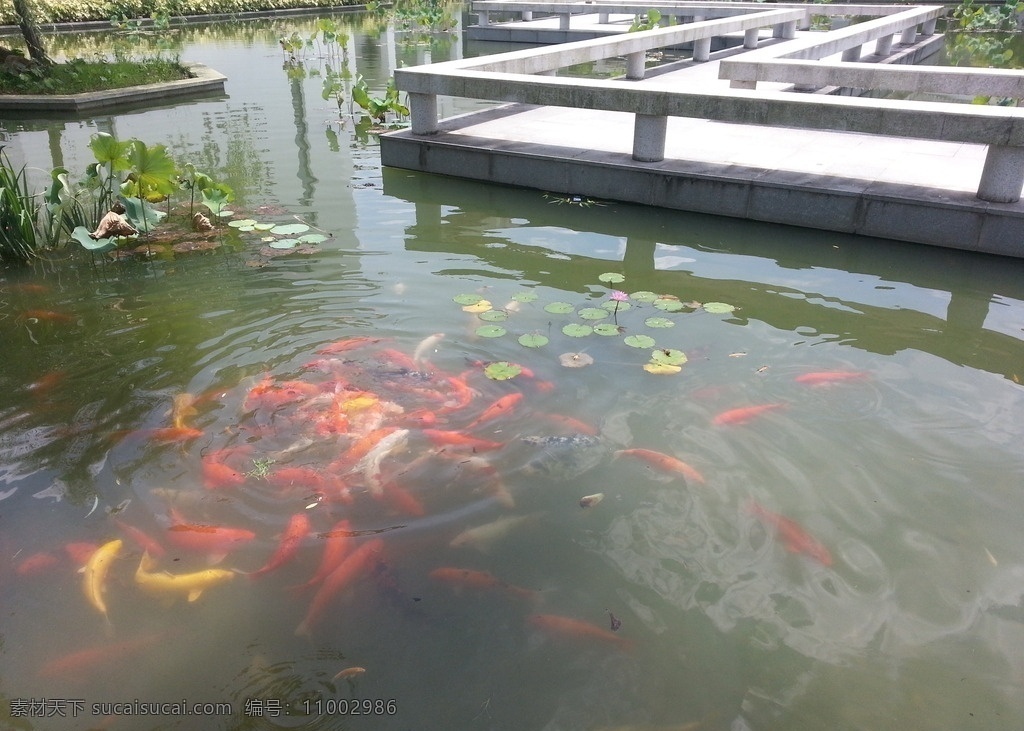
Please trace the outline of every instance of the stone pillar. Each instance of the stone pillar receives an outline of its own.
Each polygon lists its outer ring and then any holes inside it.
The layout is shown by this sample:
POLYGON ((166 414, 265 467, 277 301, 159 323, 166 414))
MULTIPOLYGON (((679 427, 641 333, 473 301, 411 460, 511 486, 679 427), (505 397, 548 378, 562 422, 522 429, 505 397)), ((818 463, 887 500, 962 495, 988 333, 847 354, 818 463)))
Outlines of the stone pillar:
POLYGON ((410 110, 410 126, 412 134, 423 135, 435 134, 438 130, 437 117, 437 95, 411 92, 408 95, 410 110))
POLYGON ((559 17, 559 30, 566 31, 570 29, 570 25, 571 13, 562 13, 559 17))
POLYGON ((753 28, 745 31, 744 34, 744 38, 743 47, 747 49, 755 49, 758 47, 759 39, 759 28, 753 28))
POLYGON ((633 149, 632 159, 637 161, 644 162, 657 162, 663 160, 664 156, 667 128, 667 117, 647 115, 637 113, 635 117, 633 149))
POLYGON ((916 43, 917 37, 917 27, 914 25, 904 30, 901 35, 900 43, 904 45, 912 45, 916 43))
POLYGON ((609 24, 609 12, 598 12, 598 24, 609 24))
POLYGON ((985 201, 1000 203, 1011 203, 1019 201, 1024 187, 1024 148, 998 145, 989 145, 976 197, 985 201))
POLYGON ((891 34, 876 40, 875 55, 886 56, 891 53, 893 38, 891 34))
POLYGON ((792 39, 796 37, 796 20, 783 23, 775 24, 773 27, 773 38, 792 39))
POLYGON ((921 34, 927 36, 934 35, 937 23, 937 19, 934 18, 923 22, 921 26, 921 34))
POLYGON ((478 26, 483 27, 487 27, 489 24, 489 11, 485 10, 477 10, 478 20, 478 26))
POLYGON ((626 55, 627 65, 626 78, 632 80, 642 80, 645 76, 645 69, 646 51, 638 51, 626 55))
POLYGON ((693 61, 698 62, 705 62, 709 60, 711 47, 711 38, 701 38, 694 41, 693 57, 693 61))
POLYGON ((855 62, 859 60, 861 55, 861 46, 856 46, 846 50, 842 53, 841 60, 845 62, 855 62))
POLYGON ((521 13, 521 21, 533 21, 533 10, 522 10, 521 13))

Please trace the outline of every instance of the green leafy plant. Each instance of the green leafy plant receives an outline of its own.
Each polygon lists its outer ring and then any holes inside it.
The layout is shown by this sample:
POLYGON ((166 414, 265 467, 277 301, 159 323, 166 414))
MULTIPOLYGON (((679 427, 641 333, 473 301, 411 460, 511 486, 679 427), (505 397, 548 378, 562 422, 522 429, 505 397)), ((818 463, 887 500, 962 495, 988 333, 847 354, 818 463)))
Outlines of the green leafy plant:
POLYGON ((400 103, 398 90, 393 77, 389 81, 383 97, 375 97, 370 95, 367 83, 363 77, 359 75, 352 91, 352 99, 375 120, 379 123, 384 123, 389 112, 405 118, 410 113, 408 107, 400 103))
POLYGON ((634 16, 634 20, 630 27, 628 32, 637 32, 651 30, 659 26, 662 17, 661 13, 657 9, 651 8, 643 15, 638 15, 634 16))
POLYGON ((16 171, 0 145, 0 262, 7 264, 16 263, 25 264, 34 257, 39 244, 36 225, 40 206, 29 190, 25 166, 16 171))

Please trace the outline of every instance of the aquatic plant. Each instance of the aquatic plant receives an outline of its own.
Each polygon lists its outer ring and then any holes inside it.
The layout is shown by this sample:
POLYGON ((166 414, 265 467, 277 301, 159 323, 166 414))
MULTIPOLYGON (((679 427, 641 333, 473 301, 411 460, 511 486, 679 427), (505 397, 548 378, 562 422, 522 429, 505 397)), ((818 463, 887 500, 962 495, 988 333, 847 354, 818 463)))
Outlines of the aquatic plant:
POLYGON ((627 32, 637 32, 651 30, 658 26, 662 17, 661 13, 656 9, 652 8, 642 15, 635 15, 633 22, 627 32))
POLYGON ((370 95, 367 83, 363 77, 359 75, 352 91, 353 100, 375 120, 383 125, 389 112, 404 118, 410 114, 410 109, 399 101, 399 93, 393 76, 388 82, 384 97, 375 97, 370 95))
POLYGON ((25 167, 16 171, 0 145, 0 264, 25 263, 33 258, 38 247, 37 228, 39 205, 29 189, 25 167))

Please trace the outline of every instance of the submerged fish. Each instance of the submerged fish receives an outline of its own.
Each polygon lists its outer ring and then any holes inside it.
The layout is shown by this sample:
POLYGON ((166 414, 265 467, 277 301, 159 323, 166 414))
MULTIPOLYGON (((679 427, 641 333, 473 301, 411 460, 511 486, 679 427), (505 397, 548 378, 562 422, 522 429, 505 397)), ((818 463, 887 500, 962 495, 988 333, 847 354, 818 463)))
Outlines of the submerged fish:
POLYGON ((382 496, 384 488, 381 476, 381 462, 390 455, 403 451, 408 443, 409 429, 400 429, 393 432, 382 439, 361 459, 356 468, 361 471, 370 489, 371 494, 378 497, 382 496))
POLYGON ((464 587, 476 589, 498 589, 516 597, 535 601, 539 595, 537 591, 516 586, 503 581, 488 572, 470 569, 453 567, 441 567, 430 572, 429 577, 447 583, 459 588, 464 587))
POLYGON ((808 372, 795 377, 795 382, 813 386, 855 380, 860 380, 867 377, 866 372, 854 371, 823 371, 819 372, 808 372))
POLYGON ((586 434, 574 434, 561 436, 529 436, 522 439, 524 443, 538 448, 539 453, 526 465, 525 470, 529 473, 538 473, 554 479, 569 480, 585 473, 597 466, 606 455, 606 447, 600 438, 586 434))
POLYGON ((633 641, 617 636, 608 630, 586 621, 564 616, 551 614, 535 614, 530 617, 528 621, 533 626, 544 631, 548 634, 555 637, 587 639, 597 640, 625 650, 632 649, 633 641))
POLYGON ((326 577, 312 600, 306 615, 295 631, 296 635, 309 637, 313 626, 318 620, 331 600, 347 585, 362 574, 367 572, 376 560, 383 546, 382 539, 370 539, 359 546, 347 557, 326 577))
POLYGON ((196 399, 194 395, 190 393, 184 392, 174 396, 171 413, 172 423, 175 428, 181 429, 186 428, 185 419, 198 413, 194 406, 196 399))
POLYGON ((418 365, 422 364, 427 353, 435 351, 437 346, 445 337, 445 333, 435 333, 426 337, 418 344, 413 353, 412 360, 418 365))
POLYGON ((712 423, 717 426, 726 425, 734 425, 745 424, 757 417, 769 411, 785 407, 784 403, 768 403, 756 405, 736 408, 725 411, 719 414, 712 419, 712 423))
POLYGON ((104 617, 108 619, 107 608, 105 602, 106 578, 112 563, 122 548, 123 543, 119 538, 104 544, 97 549, 88 560, 83 569, 84 577, 84 592, 88 600, 104 617))
POLYGON ((453 539, 449 545, 454 548, 465 547, 471 547, 483 552, 489 551, 493 544, 507 536, 510 532, 535 518, 535 514, 504 517, 488 523, 464 530, 453 539))
POLYGON ((759 518, 765 523, 773 527, 788 552, 805 554, 816 560, 824 566, 830 566, 833 560, 830 551, 795 521, 765 508, 755 501, 751 499, 747 504, 748 510, 759 518))
POLYGON ((625 455, 634 457, 666 473, 673 473, 682 475, 687 481, 703 484, 705 480, 701 473, 690 465, 674 457, 654 450, 638 448, 619 450, 614 453, 616 457, 625 455))
POLYGON ((471 423, 466 428, 470 429, 492 420, 509 412, 523 399, 523 393, 512 393, 504 396, 498 399, 490 405, 471 423))
POLYGON ((166 571, 154 572, 155 562, 148 553, 144 553, 135 575, 135 584, 143 591, 156 596, 181 594, 185 595, 190 603, 196 601, 206 589, 222 584, 233 579, 235 575, 234 571, 213 568, 185 574, 172 574, 166 571))
POLYGON ((250 573, 250 577, 257 577, 273 571, 292 559, 297 554, 301 541, 310 534, 312 528, 308 515, 304 512, 292 516, 284 532, 274 553, 262 567, 250 573))

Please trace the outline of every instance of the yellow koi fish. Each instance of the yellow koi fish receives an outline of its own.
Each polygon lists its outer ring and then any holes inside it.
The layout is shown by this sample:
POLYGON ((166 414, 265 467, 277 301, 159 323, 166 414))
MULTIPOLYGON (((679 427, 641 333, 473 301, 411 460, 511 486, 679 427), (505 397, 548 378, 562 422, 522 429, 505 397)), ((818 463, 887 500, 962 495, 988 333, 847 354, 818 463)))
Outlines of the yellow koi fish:
POLYGON ((220 569, 208 569, 186 574, 172 574, 166 571, 154 572, 155 562, 147 552, 143 556, 135 575, 135 582, 142 591, 158 596, 163 595, 185 594, 189 602, 196 601, 205 589, 227 582, 235 577, 235 571, 220 569))
POLYGON ((123 546, 122 540, 117 539, 100 546, 89 558, 82 570, 85 576, 84 583, 84 592, 89 602, 109 621, 104 597, 106 577, 111 565, 123 546))

